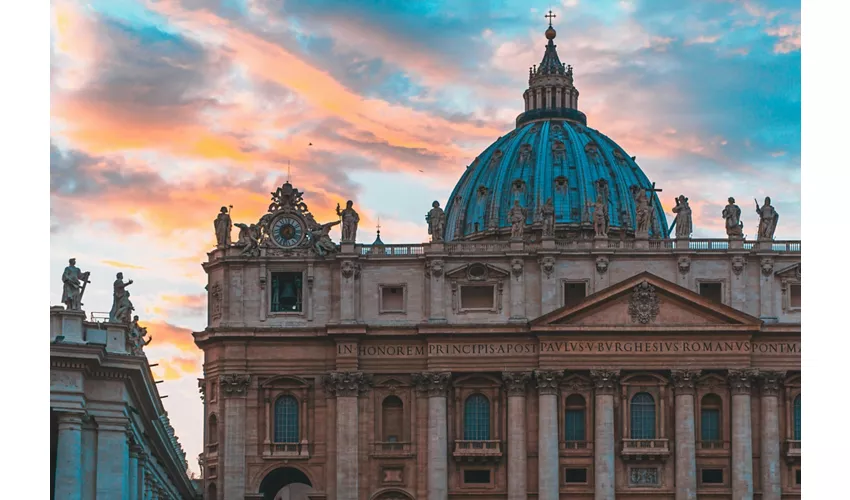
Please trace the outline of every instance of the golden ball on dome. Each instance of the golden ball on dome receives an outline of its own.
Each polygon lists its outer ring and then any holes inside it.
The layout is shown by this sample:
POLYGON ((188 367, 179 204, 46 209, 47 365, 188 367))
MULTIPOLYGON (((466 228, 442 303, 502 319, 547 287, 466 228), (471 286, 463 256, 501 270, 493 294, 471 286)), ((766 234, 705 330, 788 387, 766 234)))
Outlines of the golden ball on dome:
POLYGON ((551 26, 549 26, 545 33, 546 38, 549 40, 553 40, 556 36, 556 30, 551 26))

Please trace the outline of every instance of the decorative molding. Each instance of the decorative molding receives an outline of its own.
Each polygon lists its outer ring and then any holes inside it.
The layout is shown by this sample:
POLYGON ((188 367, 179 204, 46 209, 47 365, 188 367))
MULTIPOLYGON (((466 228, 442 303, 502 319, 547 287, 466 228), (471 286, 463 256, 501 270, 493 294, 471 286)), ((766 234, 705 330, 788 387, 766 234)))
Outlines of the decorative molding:
POLYGON ((224 395, 229 396, 238 395, 242 395, 246 393, 251 377, 247 374, 227 374, 220 377, 220 381, 219 383, 224 395))
POLYGON ((551 256, 544 256, 540 258, 539 257, 538 262, 541 268, 541 270, 545 275, 547 279, 551 278, 555 268, 556 261, 555 257, 551 256))
POLYGON ((502 378, 504 382, 508 396, 525 396, 526 394, 528 384, 532 377, 532 372, 502 372, 502 378))
POLYGON ((651 285, 648 282, 644 281, 634 287, 628 310, 633 322, 647 324, 654 321, 659 312, 660 305, 660 301, 655 292, 655 287, 651 285))
POLYGON ((341 265, 341 273, 344 278, 349 279, 353 277, 355 279, 359 278, 360 274, 360 265, 354 261, 348 260, 344 260, 341 265))
POLYGON ((366 392, 372 387, 373 383, 372 375, 358 371, 350 372, 331 372, 325 375, 323 379, 325 390, 332 395, 336 397, 357 397, 366 392))
POLYGON ((772 275, 774 268, 774 259, 769 257, 761 258, 761 271, 763 276, 768 277, 772 275))
POLYGON ((442 260, 437 259, 437 260, 426 261, 425 266, 425 276, 429 278, 432 277, 439 278, 442 276, 444 263, 442 260))
POLYGON ((782 389, 784 380, 786 375, 786 371, 760 371, 758 374, 762 396, 771 396, 778 397, 782 389))
POLYGON ((524 264, 523 259, 518 258, 514 258, 511 262, 511 271, 514 276, 518 282, 523 272, 524 264))
POLYGON ((690 257, 686 256, 681 256, 678 260, 678 268, 679 272, 683 275, 687 275, 689 273, 691 266, 691 261, 690 257))
POLYGON ((596 267, 597 271, 600 275, 604 275, 607 271, 609 266, 609 259, 604 256, 599 256, 596 260, 596 267))
POLYGON ((620 376, 620 370, 594 369, 590 369, 590 376, 597 394, 614 394, 616 390, 620 376))
POLYGON ((421 372, 419 373, 413 373, 411 376, 417 391, 426 393, 428 397, 446 397, 451 381, 451 372, 421 372))
POLYGON ((729 384, 732 394, 751 394, 753 380, 758 376, 758 370, 752 369, 733 369, 728 371, 727 380, 729 384))
POLYGON ((223 309, 222 305, 223 299, 222 286, 220 282, 215 282, 212 286, 210 291, 211 305, 211 319, 214 320, 221 318, 223 309))
POLYGON ((732 258, 732 269, 734 274, 738 277, 741 275, 747 263, 747 260, 744 256, 737 255, 732 258))
POLYGON ((677 369, 673 369, 671 373, 672 384, 677 395, 682 394, 694 394, 697 381, 701 374, 701 370, 677 369))
POLYGON ((560 383, 564 376, 564 372, 560 370, 558 371, 543 371, 537 370, 534 371, 535 383, 540 395, 557 394, 559 389, 560 383))

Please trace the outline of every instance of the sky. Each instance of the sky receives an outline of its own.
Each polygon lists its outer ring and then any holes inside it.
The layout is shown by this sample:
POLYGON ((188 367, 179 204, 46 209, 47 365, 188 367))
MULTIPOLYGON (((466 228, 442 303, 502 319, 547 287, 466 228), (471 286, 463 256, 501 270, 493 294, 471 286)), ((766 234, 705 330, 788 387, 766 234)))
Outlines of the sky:
POLYGON ((742 209, 745 228, 758 226, 752 199, 770 196, 781 217, 776 239, 800 238, 801 37, 799 0, 567 0, 544 2, 521 0, 420 0, 412 3, 383 0, 51 0, 50 230, 51 234, 51 305, 60 303, 62 270, 71 256, 93 277, 83 301, 86 312, 109 311, 115 272, 135 281, 129 288, 138 313, 154 339, 147 349, 168 413, 195 472, 202 447, 202 406, 197 387, 204 360, 190 333, 206 327, 206 276, 200 265, 215 242, 213 221, 221 205, 233 205, 233 222, 255 222, 267 209, 272 191, 289 177, 319 221, 336 220, 335 205, 352 198, 361 218, 358 240, 371 243, 379 220, 384 243, 416 243, 428 240, 424 216, 434 199, 444 203, 464 170, 490 143, 510 131, 523 106, 529 66, 539 63, 545 47, 546 10, 553 9, 559 57, 572 67, 587 123, 620 144, 663 191, 661 201, 672 223, 673 197, 685 193, 694 212, 694 237, 725 237, 721 209, 733 195, 742 209))

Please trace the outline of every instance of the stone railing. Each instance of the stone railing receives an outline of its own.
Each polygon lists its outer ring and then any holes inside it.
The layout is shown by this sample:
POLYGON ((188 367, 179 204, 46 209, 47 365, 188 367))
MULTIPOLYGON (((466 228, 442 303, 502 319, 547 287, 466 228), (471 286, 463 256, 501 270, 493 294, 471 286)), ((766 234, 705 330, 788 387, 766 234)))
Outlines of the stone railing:
POLYGON ((593 442, 589 441, 559 441, 559 454, 562 456, 587 455, 592 455, 593 451, 593 442))
POLYGON ((456 440, 453 456, 458 459, 493 459, 502 457, 501 441, 497 440, 456 440))
POLYGON ((310 458, 309 449, 309 444, 305 439, 297 443, 265 443, 263 457, 268 458, 304 459, 310 458))
POLYGON ((696 440, 696 453, 700 456, 718 456, 716 455, 724 456, 729 454, 730 450, 730 441, 718 440, 696 440))
POLYGON ((503 253, 510 250, 510 242, 450 242, 444 244, 446 252, 451 255, 456 254, 484 254, 503 253))
POLYGON ((425 251, 425 245, 421 244, 413 244, 409 245, 385 245, 381 246, 367 245, 363 245, 359 246, 359 255, 369 256, 371 255, 383 257, 406 256, 424 255, 425 251))
POLYGON ((624 459, 635 459, 639 460, 646 459, 666 459, 670 454, 669 439, 622 439, 622 449, 621 454, 624 459))
POLYGON ((786 458, 790 463, 801 458, 801 440, 786 440, 785 447, 785 452, 786 458))
POLYGON ((372 445, 372 449, 371 456, 378 458, 394 458, 409 457, 413 456, 412 443, 410 442, 374 442, 372 445))

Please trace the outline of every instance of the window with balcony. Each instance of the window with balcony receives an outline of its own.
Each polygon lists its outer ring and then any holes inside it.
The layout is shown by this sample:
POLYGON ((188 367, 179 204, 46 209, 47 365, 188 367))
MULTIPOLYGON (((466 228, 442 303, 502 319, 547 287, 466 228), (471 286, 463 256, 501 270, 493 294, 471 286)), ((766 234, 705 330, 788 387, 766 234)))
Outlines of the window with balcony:
POLYGON ((463 430, 464 440, 471 441, 485 441, 490 440, 490 408, 489 401, 483 394, 473 394, 467 398, 464 407, 464 428, 463 430))
POLYGON ((302 290, 303 278, 301 272, 274 272, 271 276, 271 312, 275 313, 302 312, 302 290))
POLYGON ((299 413, 298 402, 294 396, 282 396, 275 401, 274 410, 274 443, 299 443, 299 413))
POLYGON ((398 396, 390 395, 383 400, 382 407, 382 441, 389 443, 397 443, 403 440, 403 402, 398 396))
POLYGON ((565 426, 564 439, 567 443, 579 441, 586 441, 586 432, 585 428, 586 420, 586 405, 585 400, 581 395, 573 394, 566 399, 565 406, 565 426))
POLYGON ((794 401, 794 415, 793 419, 794 429, 794 440, 799 441, 801 440, 801 395, 797 395, 794 401))
POLYGON ((647 439, 651 440, 656 438, 656 411, 654 398, 648 393, 642 392, 634 395, 631 401, 630 409, 631 435, 631 439, 647 439))
POLYGON ((722 400, 717 394, 707 394, 702 398, 701 405, 700 430, 700 439, 703 443, 703 447, 712 445, 707 443, 719 443, 721 440, 721 420, 722 400))

